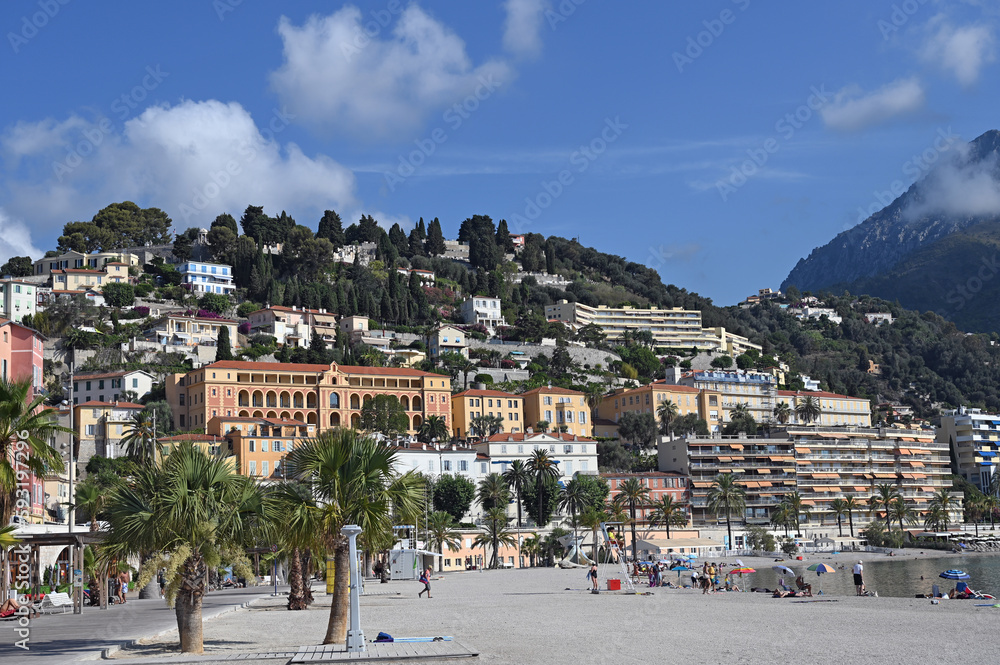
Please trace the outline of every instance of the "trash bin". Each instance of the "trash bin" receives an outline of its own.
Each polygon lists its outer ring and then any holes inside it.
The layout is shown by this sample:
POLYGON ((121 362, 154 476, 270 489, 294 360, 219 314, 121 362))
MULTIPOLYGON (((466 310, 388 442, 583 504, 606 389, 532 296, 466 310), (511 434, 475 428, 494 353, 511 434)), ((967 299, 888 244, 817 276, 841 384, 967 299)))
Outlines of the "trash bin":
POLYGON ((803 560, 803 556, 796 556, 797 560, 801 561, 803 560))
POLYGON ((609 591, 621 591, 621 583, 620 579, 614 578, 616 579, 607 579, 607 587, 609 591))

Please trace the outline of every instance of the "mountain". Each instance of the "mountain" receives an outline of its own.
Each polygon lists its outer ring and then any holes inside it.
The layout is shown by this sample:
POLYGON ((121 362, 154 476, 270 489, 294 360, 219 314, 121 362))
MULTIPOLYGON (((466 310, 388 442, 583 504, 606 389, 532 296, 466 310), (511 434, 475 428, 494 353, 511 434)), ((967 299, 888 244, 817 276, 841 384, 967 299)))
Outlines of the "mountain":
POLYGON ((985 317, 973 310, 986 308, 998 301, 984 285, 999 271, 990 264, 1000 241, 1000 131, 990 130, 971 142, 944 153, 938 164, 894 201, 850 230, 844 232, 797 263, 780 287, 784 290, 791 286, 810 291, 827 290, 874 294, 891 301, 897 299, 908 308, 936 311, 969 330, 1000 330, 1000 317, 985 317))

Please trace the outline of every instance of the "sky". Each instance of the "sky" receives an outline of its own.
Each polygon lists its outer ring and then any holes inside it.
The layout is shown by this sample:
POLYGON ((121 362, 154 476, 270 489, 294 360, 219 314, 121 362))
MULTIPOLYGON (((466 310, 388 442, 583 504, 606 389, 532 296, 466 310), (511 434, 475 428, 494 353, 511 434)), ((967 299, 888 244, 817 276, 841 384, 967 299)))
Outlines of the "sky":
POLYGON ((315 228, 325 209, 337 210, 348 224, 369 213, 386 226, 440 218, 446 237, 455 237, 460 221, 477 213, 507 220, 511 231, 562 236, 655 268, 664 280, 728 305, 781 282, 799 259, 884 206, 951 153, 987 130, 1000 128, 997 47, 1000 6, 987 0, 842 0, 832 3, 707 0, 700 2, 565 0, 396 1, 355 2, 208 0, 85 3, 79 0, 0 3, 0 72, 6 94, 0 109, 0 259, 52 250, 65 222, 87 220, 111 202, 127 200, 167 211, 176 231, 207 226, 223 211, 237 218, 251 203, 315 228))

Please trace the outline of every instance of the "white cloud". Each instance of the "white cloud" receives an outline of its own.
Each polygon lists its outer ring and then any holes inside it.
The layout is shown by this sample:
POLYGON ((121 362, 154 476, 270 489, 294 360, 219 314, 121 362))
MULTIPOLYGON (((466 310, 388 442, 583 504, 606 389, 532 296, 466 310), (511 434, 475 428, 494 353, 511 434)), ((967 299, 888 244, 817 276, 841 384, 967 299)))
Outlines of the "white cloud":
POLYGON ((295 143, 279 143, 280 134, 290 120, 279 111, 257 123, 241 105, 212 100, 201 102, 186 101, 174 106, 151 107, 126 123, 120 132, 107 119, 89 120, 75 115, 63 122, 20 123, 0 136, 0 150, 9 166, 0 199, 11 216, 28 221, 35 237, 50 243, 67 221, 87 219, 108 203, 127 200, 164 209, 173 218, 175 229, 207 225, 221 211, 238 216, 248 204, 261 205, 270 213, 285 210, 309 226, 327 209, 356 205, 354 175, 327 156, 307 157, 295 143))
POLYGON ((474 67, 467 54, 464 42, 455 34, 415 5, 410 5, 401 14, 389 36, 376 31, 373 37, 364 32, 362 13, 356 7, 346 6, 328 17, 312 16, 301 26, 296 26, 283 16, 277 28, 283 41, 285 63, 270 76, 272 86, 284 103, 308 125, 361 137, 408 136, 421 127, 430 112, 442 110, 491 85, 495 88, 508 85, 513 73, 506 63, 494 59, 474 67))
POLYGON ((975 24, 955 28, 943 15, 938 15, 927 23, 928 36, 920 51, 921 58, 946 70, 950 70, 961 84, 967 87, 976 83, 983 67, 995 59, 995 42, 992 26, 975 24))
POLYGON ((916 77, 895 80, 872 92, 864 93, 860 87, 855 85, 846 87, 836 93, 832 102, 822 108, 820 112, 825 124, 829 128, 841 131, 858 131, 877 124, 883 123, 894 117, 914 112, 923 107, 925 100, 925 93, 922 85, 916 77))
POLYGON ((543 24, 545 10, 549 8, 548 0, 506 0, 504 5, 507 16, 504 24, 503 45, 510 52, 518 56, 533 57, 539 55, 542 49, 541 28, 543 24))
POLYGON ((12 219, 0 208, 0 263, 6 262, 11 256, 30 256, 34 258, 40 257, 43 253, 32 244, 31 235, 27 227, 23 222, 12 219))
POLYGON ((967 217, 1000 215, 1000 170, 996 153, 979 160, 969 160, 970 145, 964 144, 957 147, 953 157, 932 170, 919 185, 920 199, 912 202, 903 212, 907 218, 915 220, 931 215, 938 215, 950 217, 967 217))

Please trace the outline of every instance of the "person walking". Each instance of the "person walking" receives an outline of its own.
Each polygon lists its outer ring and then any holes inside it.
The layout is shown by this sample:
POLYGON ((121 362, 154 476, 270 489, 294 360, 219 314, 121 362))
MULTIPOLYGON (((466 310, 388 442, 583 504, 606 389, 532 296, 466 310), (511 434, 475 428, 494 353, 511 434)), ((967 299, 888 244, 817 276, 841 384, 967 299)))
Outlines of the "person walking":
POLYGON ((419 598, 425 591, 428 595, 428 598, 431 598, 431 589, 430 584, 431 570, 428 566, 421 574, 419 581, 424 584, 424 589, 417 594, 419 598))
POLYGON ((598 583, 598 567, 596 563, 593 563, 589 571, 588 576, 591 580, 592 586, 591 592, 595 594, 599 592, 598 583))
POLYGON ((863 561, 859 560, 853 567, 853 573, 854 583, 856 587, 856 595, 860 596, 864 595, 863 569, 863 561))

